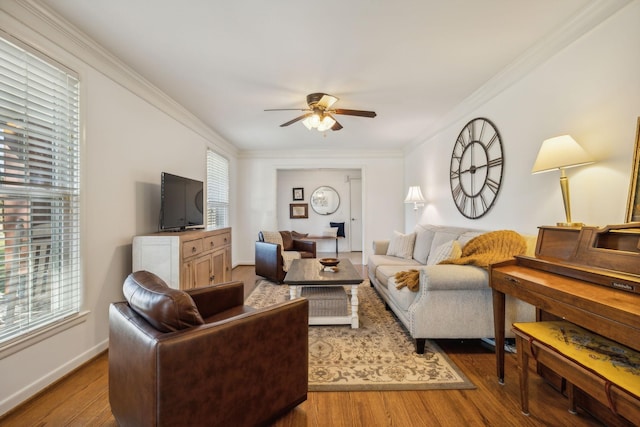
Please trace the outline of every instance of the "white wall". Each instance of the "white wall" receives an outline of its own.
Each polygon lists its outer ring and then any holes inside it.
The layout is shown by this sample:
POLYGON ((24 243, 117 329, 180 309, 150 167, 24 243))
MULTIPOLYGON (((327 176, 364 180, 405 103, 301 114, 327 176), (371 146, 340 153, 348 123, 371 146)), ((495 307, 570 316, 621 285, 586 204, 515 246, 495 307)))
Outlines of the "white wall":
MULTIPOLYGON (((361 171, 353 169, 311 169, 307 170, 293 169, 277 170, 277 214, 278 230, 293 230, 314 235, 322 235, 323 231, 330 227, 330 222, 344 222, 347 239, 339 239, 338 251, 343 252, 351 251, 349 239, 351 235, 350 224, 350 187, 349 178, 361 178, 361 171), (335 213, 328 215, 321 215, 312 210, 310 202, 313 191, 321 186, 329 186, 336 190, 340 198, 339 206, 335 213), (290 218, 290 203, 303 203, 308 205, 308 218, 290 218), (293 201, 292 188, 304 188, 304 201, 293 201)), ((321 241, 316 242, 317 252, 335 252, 335 241, 321 241)), ((353 196, 361 198, 363 194, 359 193, 353 196)), ((357 226, 362 226, 361 220, 357 226)))
MULTIPOLYGON (((239 264, 254 264, 255 243, 259 230, 274 230, 291 228, 303 232, 302 225, 291 223, 290 227, 286 226, 288 218, 288 202, 279 202, 280 197, 291 200, 291 187, 278 189, 278 172, 290 169, 353 169, 362 171, 363 215, 363 254, 365 258, 371 251, 371 242, 376 239, 389 239, 394 229, 403 230, 403 162, 401 153, 369 153, 365 155, 352 153, 341 153, 339 158, 332 158, 330 154, 323 152, 308 152, 286 153, 272 152, 270 153, 245 153, 238 160, 239 168, 242 172, 238 178, 238 192, 252 195, 238 200, 237 221, 238 225, 234 230, 234 246, 237 250, 237 258, 233 260, 239 264), (288 195, 279 197, 279 190, 288 195)), ((305 187, 305 200, 309 200, 310 193, 314 188, 296 184, 305 187)), ((344 180, 344 173, 340 179, 344 180)))
MULTIPOLYGON (((156 231, 159 209, 161 171, 167 171, 201 180, 206 176, 206 146, 215 148, 232 160, 232 170, 236 169, 234 154, 225 142, 202 136, 201 132, 187 126, 109 77, 95 66, 100 61, 82 52, 77 43, 50 27, 49 22, 42 20, 15 3, 4 1, 0 7, 0 28, 49 55, 79 73, 81 82, 82 145, 81 154, 81 208, 83 291, 83 309, 90 312, 85 322, 0 360, 0 415, 107 348, 108 340, 108 306, 113 301, 122 300, 122 282, 131 271, 131 242, 134 235, 156 231)), ((176 115, 184 119, 184 111, 176 111, 176 115)), ((172 105, 164 105, 169 111, 172 105)), ((111 66, 105 62, 105 69, 111 66)))
POLYGON ((162 169, 197 179, 205 178, 205 149, 209 145, 230 158, 234 264, 254 262, 254 244, 259 230, 277 230, 280 219, 277 170, 304 168, 337 168, 362 170, 365 256, 370 253, 372 240, 389 238, 393 230, 411 229, 415 212, 403 202, 408 186, 420 184, 429 204, 419 212, 423 221, 488 229, 507 228, 534 233, 537 225, 554 223, 564 218, 557 177, 554 173, 532 176, 529 172, 542 139, 569 132, 599 159, 596 165, 569 170, 574 218, 592 224, 610 224, 624 221, 636 119, 640 114, 640 27, 640 2, 635 1, 514 85, 406 153, 345 153, 318 152, 280 153, 246 153, 236 159, 235 149, 197 124, 191 117, 158 94, 147 96, 148 85, 127 74, 118 79, 118 65, 100 63, 102 52, 92 53, 82 41, 74 40, 74 31, 60 31, 40 11, 30 12, 15 2, 0 2, 0 27, 81 73, 84 122, 82 186, 83 267, 85 308, 91 312, 86 322, 1 360, 0 415, 107 347, 107 311, 109 302, 122 299, 121 284, 131 267, 131 236, 155 230, 159 205, 159 176, 162 169), (459 214, 451 199, 448 168, 453 143, 464 123, 478 115, 491 119, 502 133, 505 155, 504 183, 494 207, 485 217, 472 222, 459 214))
MULTIPOLYGON (((531 170, 540 145, 544 139, 566 133, 570 134, 598 160, 594 165, 566 170, 570 180, 572 220, 599 226, 624 223, 637 119, 640 115, 640 16, 640 1, 635 1, 579 39, 500 94, 405 154, 405 181, 407 185, 420 184, 428 204, 421 212, 421 221, 439 224, 463 225, 483 229, 499 229, 508 228, 535 234, 538 225, 552 225, 565 219, 557 172, 531 175, 531 170), (459 132, 466 123, 476 117, 487 117, 495 123, 502 137, 505 162, 502 188, 492 209, 482 218, 475 220, 466 219, 457 210, 452 199, 449 182, 449 163, 452 149, 459 132)), ((407 229, 412 229, 413 211, 406 210, 407 229)))

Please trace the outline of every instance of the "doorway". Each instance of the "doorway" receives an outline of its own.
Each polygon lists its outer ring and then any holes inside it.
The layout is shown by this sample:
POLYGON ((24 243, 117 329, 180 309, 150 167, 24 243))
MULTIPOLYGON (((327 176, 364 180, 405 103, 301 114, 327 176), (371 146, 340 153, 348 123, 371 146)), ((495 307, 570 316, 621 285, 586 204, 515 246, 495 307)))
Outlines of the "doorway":
POLYGON ((361 178, 349 178, 350 188, 350 247, 352 252, 363 252, 362 233, 362 182, 361 178))
MULTIPOLYGON (((363 248, 363 235, 362 210, 363 188, 362 170, 358 168, 294 168, 290 169, 277 169, 277 230, 291 230, 312 235, 322 235, 330 226, 330 222, 345 222, 346 238, 338 239, 339 252, 347 253, 352 251, 361 252, 363 248), (337 211, 329 215, 320 215, 310 207, 311 195, 319 186, 328 186, 335 190, 340 195, 340 202, 337 211), (306 205, 308 214, 306 218, 290 217, 290 204, 301 204, 306 205)), ((322 252, 335 252, 335 242, 327 241, 317 241, 317 251, 322 252)))

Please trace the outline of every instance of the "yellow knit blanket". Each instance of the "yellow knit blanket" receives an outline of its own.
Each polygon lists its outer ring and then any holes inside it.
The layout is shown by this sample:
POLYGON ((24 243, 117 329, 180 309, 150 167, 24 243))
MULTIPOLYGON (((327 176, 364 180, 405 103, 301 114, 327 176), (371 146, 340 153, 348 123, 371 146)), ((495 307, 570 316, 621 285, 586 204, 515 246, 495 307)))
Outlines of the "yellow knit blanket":
MULTIPOLYGON (((473 265, 484 268, 488 268, 488 265, 502 261, 508 260, 514 256, 526 253, 527 246, 525 238, 516 232, 509 230, 499 230, 480 235, 472 239, 463 247, 461 257, 442 261, 438 264, 473 265)), ((419 290, 419 270, 413 269, 406 271, 402 271, 395 274, 396 288, 401 289, 406 286, 410 290, 416 292, 419 290)))
POLYGON ((520 255, 526 252, 527 247, 525 238, 516 232, 511 230, 499 230, 480 235, 472 239, 463 247, 461 258, 445 260, 439 264, 473 265, 484 268, 488 268, 489 264, 495 263, 507 260, 516 255, 520 255))
POLYGON ((419 288, 419 277, 420 271, 412 269, 408 271, 402 271, 395 274, 396 288, 400 289, 406 286, 412 291, 417 292, 419 288))

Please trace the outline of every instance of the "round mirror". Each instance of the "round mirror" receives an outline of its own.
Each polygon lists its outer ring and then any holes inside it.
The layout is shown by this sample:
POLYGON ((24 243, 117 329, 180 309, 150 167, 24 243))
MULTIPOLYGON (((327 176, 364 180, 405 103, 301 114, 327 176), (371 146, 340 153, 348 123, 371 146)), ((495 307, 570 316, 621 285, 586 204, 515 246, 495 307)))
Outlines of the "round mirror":
POLYGON ((313 210, 320 215, 330 215, 337 211, 340 203, 340 197, 336 190, 328 186, 321 186, 314 191, 311 196, 310 203, 313 210))

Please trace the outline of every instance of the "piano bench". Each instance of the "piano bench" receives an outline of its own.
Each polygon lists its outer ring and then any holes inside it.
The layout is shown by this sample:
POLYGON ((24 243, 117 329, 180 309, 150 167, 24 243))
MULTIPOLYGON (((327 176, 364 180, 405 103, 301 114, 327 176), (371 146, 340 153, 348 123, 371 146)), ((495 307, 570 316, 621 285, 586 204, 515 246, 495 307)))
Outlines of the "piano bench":
POLYGON ((516 338, 521 407, 522 413, 529 416, 528 401, 528 364, 529 356, 548 367, 566 380, 570 412, 575 414, 574 386, 579 388, 585 393, 607 406, 615 414, 632 421, 640 419, 640 352, 631 349, 566 321, 543 321, 545 322, 514 323, 513 328, 516 338))

